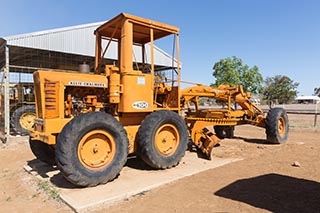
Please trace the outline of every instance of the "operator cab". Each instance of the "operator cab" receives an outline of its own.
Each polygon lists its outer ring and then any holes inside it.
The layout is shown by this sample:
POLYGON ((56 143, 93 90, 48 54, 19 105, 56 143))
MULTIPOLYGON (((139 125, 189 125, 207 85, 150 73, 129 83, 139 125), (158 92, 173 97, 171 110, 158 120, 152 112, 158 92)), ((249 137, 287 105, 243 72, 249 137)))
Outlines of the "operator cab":
POLYGON ((96 60, 95 73, 99 74, 104 72, 109 79, 110 96, 109 101, 112 104, 119 104, 118 110, 123 113, 142 112, 152 112, 158 108, 162 108, 179 110, 180 67, 178 38, 179 28, 169 25, 127 14, 122 13, 95 29, 96 41, 96 60), (155 65, 155 46, 154 41, 170 35, 174 35, 174 46, 175 52, 172 58, 172 64, 171 71, 167 72, 165 77, 162 71, 165 68, 155 65), (107 65, 103 66, 103 59, 109 47, 115 44, 117 45, 118 64, 114 65, 107 65), (133 97, 131 91, 136 91, 133 97), (173 58, 176 53, 177 59, 173 58))

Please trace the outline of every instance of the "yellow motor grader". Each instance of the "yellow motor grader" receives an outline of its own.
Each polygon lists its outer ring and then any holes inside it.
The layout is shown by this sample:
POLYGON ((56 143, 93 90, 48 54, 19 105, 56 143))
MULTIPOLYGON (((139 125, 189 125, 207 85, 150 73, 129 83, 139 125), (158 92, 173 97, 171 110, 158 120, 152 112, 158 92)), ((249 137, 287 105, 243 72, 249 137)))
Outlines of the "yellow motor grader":
MULTIPOLYGON (((35 102, 33 92, 33 83, 29 82, 20 82, 18 83, 9 85, 10 111, 10 122, 11 130, 16 134, 25 135, 29 134, 29 129, 32 128, 36 114, 35 102)), ((2 115, 4 104, 1 96, 0 95, 0 119, 4 116, 2 115)))
POLYGON ((34 83, 36 102, 36 115, 35 124, 30 134, 30 147, 37 158, 51 164, 56 164, 65 178, 76 185, 85 186, 93 186, 111 181, 118 175, 125 164, 129 154, 134 154, 140 157, 146 164, 156 169, 166 169, 176 166, 181 160, 185 153, 189 139, 204 153, 210 158, 214 152, 213 147, 224 137, 232 137, 235 125, 250 124, 266 129, 267 141, 274 143, 282 143, 287 139, 288 131, 288 121, 286 113, 283 109, 277 108, 271 109, 266 117, 261 109, 250 101, 250 94, 243 91, 242 86, 232 87, 225 85, 214 88, 202 85, 195 85, 182 89, 180 75, 179 28, 147 19, 122 13, 95 29, 96 43, 95 67, 92 72, 85 73, 44 71, 40 70, 34 73, 34 83), (172 57, 172 67, 168 68, 155 63, 155 41, 168 36, 172 36, 174 53, 172 57), (227 103, 227 109, 201 109, 198 102, 201 97, 213 98, 227 103), (106 64, 104 57, 111 45, 117 49, 118 59, 116 64, 106 64), (233 103, 239 104, 240 110, 232 109, 233 103))

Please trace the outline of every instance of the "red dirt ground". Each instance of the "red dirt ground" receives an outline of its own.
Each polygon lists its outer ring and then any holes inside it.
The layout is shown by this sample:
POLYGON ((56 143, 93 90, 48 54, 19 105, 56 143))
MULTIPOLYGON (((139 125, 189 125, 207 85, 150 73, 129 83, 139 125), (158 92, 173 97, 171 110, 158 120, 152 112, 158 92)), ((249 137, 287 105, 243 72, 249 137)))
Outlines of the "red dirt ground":
MULTIPOLYGON (((129 199, 119 205, 97 210, 101 212, 220 212, 320 212, 320 148, 319 129, 298 127, 295 123, 305 120, 290 114, 289 118, 292 122, 288 140, 285 144, 279 145, 265 144, 265 136, 264 129, 248 126, 236 127, 235 138, 223 140, 220 146, 216 148, 215 155, 222 158, 233 157, 245 159, 217 168, 209 170, 144 193, 129 199)), ((50 190, 40 185, 38 180, 23 170, 23 166, 35 158, 29 149, 26 137, 16 137, 7 145, 0 144, 0 204, 2 212, 73 212, 69 207, 54 197, 50 190)))

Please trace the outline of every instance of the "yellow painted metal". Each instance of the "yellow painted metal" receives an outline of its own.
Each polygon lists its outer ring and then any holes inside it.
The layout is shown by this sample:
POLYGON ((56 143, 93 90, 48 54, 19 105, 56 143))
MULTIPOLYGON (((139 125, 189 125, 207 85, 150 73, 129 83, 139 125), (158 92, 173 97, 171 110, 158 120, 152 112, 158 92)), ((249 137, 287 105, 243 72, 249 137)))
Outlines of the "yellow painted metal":
POLYGON ((38 117, 35 121, 34 127, 32 131, 30 133, 30 137, 34 140, 39 140, 51 145, 54 145, 56 142, 56 138, 57 134, 61 132, 62 128, 72 119, 68 118, 60 119, 61 118, 51 119, 40 119, 38 117))
POLYGON ((284 136, 284 135, 286 131, 286 126, 285 119, 282 117, 280 117, 278 121, 278 130, 279 134, 281 137, 284 136))
MULTIPOLYGON (((13 115, 14 112, 19 108, 23 106, 31 106, 35 105, 35 98, 33 92, 34 87, 32 83, 28 82, 18 82, 20 83, 13 84, 9 84, 9 92, 8 90, 9 96, 8 94, 10 104, 8 117, 13 115)), ((31 112, 24 112, 18 121, 23 129, 31 129, 32 126, 34 122, 34 118, 36 117, 35 113, 31 112)), ((5 114, 3 114, 4 110, 4 103, 2 99, 4 97, 0 95, 0 120, 3 119, 3 118, 5 114)))
POLYGON ((37 118, 46 118, 51 119, 58 118, 63 119, 65 115, 64 105, 65 103, 64 91, 65 87, 79 87, 104 88, 108 88, 108 81, 106 77, 101 75, 88 74, 71 72, 67 72, 45 71, 40 70, 34 73, 35 94, 37 98, 36 103, 37 118))
POLYGON ((165 124, 161 126, 160 126, 155 135, 154 143, 157 150, 160 154, 166 156, 170 156, 175 153, 180 142, 179 132, 177 128, 174 125, 170 124, 165 124))
MULTIPOLYGON (((182 90, 182 99, 186 105, 191 105, 187 102, 193 102, 196 106, 196 110, 199 110, 198 103, 199 97, 203 97, 214 98, 214 99, 227 102, 228 111, 218 110, 218 112, 226 112, 221 116, 229 118, 237 118, 241 119, 245 115, 249 117, 256 117, 259 115, 263 115, 263 110, 259 107, 254 104, 250 101, 250 93, 245 93, 242 88, 242 86, 230 87, 227 85, 222 85, 216 88, 200 85, 190 87, 182 90), (241 110, 232 110, 231 107, 232 102, 237 103, 241 108, 241 110)), ((205 117, 210 116, 210 114, 205 114, 200 117, 205 117)))
MULTIPOLYGON (((192 120, 187 120, 187 123, 189 123, 189 130, 193 143, 205 154, 206 154, 209 159, 211 159, 212 155, 212 150, 214 146, 220 142, 220 140, 218 137, 217 138, 213 132, 206 127, 217 125, 218 122, 214 122, 214 120, 209 120, 190 119, 192 120)), ((230 122, 231 121, 227 121, 225 118, 226 122, 230 122)))
MULTIPOLYGON (((150 33, 150 29, 154 29, 154 40, 161 39, 159 38, 165 37, 172 34, 179 34, 179 28, 166 24, 162 23, 136 16, 124 13, 122 13, 117 16, 113 18, 99 27, 95 30, 95 34, 99 33, 99 34, 109 38, 112 37, 113 32, 116 27, 119 23, 123 23, 124 21, 128 21, 134 24, 133 29, 134 27, 133 34, 133 43, 145 44, 151 42, 150 33)), ((122 32, 120 27, 112 38, 120 39, 122 32)))
POLYGON ((84 135, 80 140, 77 151, 79 160, 82 165, 87 168, 91 170, 100 170, 104 168, 109 165, 114 158, 116 153, 116 143, 114 137, 108 132, 104 130, 93 130, 84 135))
MULTIPOLYGON (((212 157, 213 152, 213 148, 220 140, 212 132, 207 129, 207 127, 218 126, 233 126, 245 124, 250 124, 265 128, 265 116, 263 110, 250 101, 250 93, 245 93, 242 88, 242 86, 231 87, 227 85, 222 85, 216 88, 202 85, 197 85, 181 90, 181 100, 183 106, 187 106, 187 110, 185 118, 187 124, 188 124, 190 135, 195 145, 207 155, 209 159, 212 157), (226 109, 200 109, 199 104, 199 97, 215 98, 214 99, 222 101, 226 103, 227 107, 226 109), (233 109, 232 104, 235 103, 241 107, 241 109, 233 109), (191 107, 191 102, 194 106, 194 108, 191 107)), ((279 122, 279 126, 283 126, 280 120, 279 122)))
POLYGON ((136 113, 123 113, 122 116, 117 116, 115 117, 124 127, 127 133, 129 142, 129 153, 135 153, 137 148, 135 143, 136 142, 135 138, 141 123, 149 113, 150 112, 140 113, 142 112, 138 112, 136 113))
POLYGON ((34 121, 36 117, 36 114, 33 112, 24 112, 21 116, 19 120, 19 122, 22 128, 27 129, 32 129, 33 125, 34 125, 34 121))
POLYGON ((110 91, 109 92, 109 99, 110 103, 115 104, 121 103, 120 102, 120 93, 122 93, 121 89, 120 76, 119 68, 115 66, 109 66, 111 65, 107 66, 106 67, 106 74, 110 76, 109 87, 110 91))
MULTIPOLYGON (((38 139, 49 144, 55 144, 57 136, 68 121, 72 119, 74 115, 73 108, 76 107, 73 103, 74 100, 71 94, 66 94, 66 89, 70 87, 73 94, 83 94, 82 101, 84 107, 80 113, 84 113, 92 111, 97 111, 105 107, 113 115, 123 124, 128 134, 130 145, 130 153, 134 152, 135 148, 135 137, 141 122, 149 112, 165 108, 171 110, 179 111, 180 110, 178 93, 179 89, 169 95, 163 94, 169 96, 161 106, 154 105, 154 74, 155 70, 154 61, 154 41, 163 37, 174 34, 178 37, 179 28, 169 25, 122 13, 101 26, 95 31, 96 39, 96 48, 95 75, 91 74, 58 72, 48 71, 39 71, 34 74, 35 90, 37 98, 37 121, 34 129, 31 134, 32 139, 38 139), (119 60, 117 66, 113 65, 106 65, 103 71, 103 58, 112 40, 118 43, 118 52, 119 60), (152 73, 144 73, 133 69, 133 45, 141 45, 143 62, 142 67, 151 67, 152 73), (145 44, 150 43, 150 52, 152 52, 152 63, 148 65, 145 60, 145 44), (100 94, 101 97, 109 97, 100 102, 96 93, 97 88, 103 88, 106 94, 100 94), (91 87, 93 92, 90 94, 81 90, 86 87, 91 87), (102 39, 110 38, 104 49, 102 39)), ((178 72, 178 79, 180 82, 180 72, 178 72)), ((145 72, 146 68, 141 70, 145 72)))
POLYGON ((208 126, 212 126, 213 122, 211 121, 202 121, 196 120, 191 123, 190 124, 189 129, 192 141, 198 146, 201 146, 201 139, 204 135, 203 134, 203 129, 208 126))
MULTIPOLYGON (((250 101, 250 94, 243 91, 242 86, 231 87, 225 84, 215 88, 199 84, 180 90, 180 65, 179 28, 151 20, 127 14, 122 13, 95 29, 96 45, 95 74, 70 73, 58 72, 39 71, 34 74, 35 90, 37 98, 37 118, 35 127, 30 136, 49 144, 55 144, 56 137, 69 120, 80 114, 95 111, 104 111, 114 116, 124 127, 127 133, 129 141, 129 153, 136 152, 136 135, 140 125, 146 116, 152 112, 160 110, 170 110, 179 113, 187 108, 184 117, 188 127, 190 135, 195 145, 203 151, 210 158, 214 146, 220 141, 208 127, 217 126, 232 126, 244 124, 251 124, 261 127, 265 127, 265 117, 262 109, 250 101), (156 76, 158 70, 155 65, 154 50, 156 40, 160 39, 173 34, 175 42, 174 47, 177 59, 172 59, 172 79, 156 76), (213 98, 227 103, 227 109, 204 110, 200 108, 199 101, 201 97, 213 98), (118 50, 118 61, 112 65, 105 63, 104 56, 111 42, 116 42, 118 50), (135 60, 134 45, 141 49, 142 64, 135 60), (75 113, 75 107, 73 97, 66 92, 70 92, 77 97, 82 109, 75 113), (147 43, 150 47, 150 64, 145 60, 147 43), (232 109, 235 102, 242 109, 232 109), (82 88, 91 88, 86 90, 82 88)), ((78 151, 83 165, 90 169, 95 168, 99 169, 107 165, 112 158, 112 151, 116 144, 111 135, 105 131, 95 130, 87 135, 81 140, 78 151), (95 143, 102 149, 105 155, 96 155, 95 143), (99 159, 102 163, 97 163, 99 159)), ((180 142, 178 129, 170 124, 165 124, 157 130, 155 138, 155 145, 159 153, 165 156, 172 155, 180 142)), ((284 120, 279 119, 279 132, 285 134, 284 120)))
POLYGON ((151 60, 151 70, 152 82, 154 82, 154 71, 155 73, 154 66, 154 32, 153 28, 150 28, 150 44, 151 60))
MULTIPOLYGON (((95 33, 97 38, 96 45, 100 45, 96 48, 96 63, 100 63, 104 54, 101 50, 100 46, 102 44, 101 39, 105 39, 114 41, 118 43, 118 66, 120 77, 116 71, 114 73, 108 64, 106 67, 106 76, 110 76, 110 103, 119 103, 117 110, 124 113, 133 112, 150 112, 156 110, 159 108, 165 108, 169 110, 175 110, 180 111, 179 101, 180 97, 179 89, 180 83, 180 66, 178 69, 176 81, 178 85, 178 90, 174 93, 170 93, 170 103, 158 105, 154 103, 153 94, 155 90, 154 85, 155 66, 154 63, 154 41, 163 37, 174 34, 177 40, 179 28, 169 25, 135 16, 123 13, 121 13, 96 29, 95 33), (142 66, 138 65, 136 61, 133 62, 133 47, 135 45, 142 48, 142 66), (149 42, 151 57, 151 65, 145 64, 145 44, 149 42), (113 90, 114 88, 117 92, 119 87, 121 91, 120 98, 112 96, 115 94, 113 90), (147 73, 147 66, 151 67, 151 73, 147 73), (133 70, 133 63, 135 64, 137 70, 133 70), (136 91, 134 95, 132 95, 132 91, 136 91), (176 100, 174 104, 172 104, 172 100, 176 100), (118 82, 119 77, 120 79, 120 86, 118 82)), ((96 70, 101 67, 96 65, 96 70)), ((177 61, 179 67, 181 62, 177 61)), ((96 71, 96 73, 101 73, 100 71, 96 71)))
POLYGON ((121 46, 120 59, 120 68, 121 72, 129 72, 133 71, 132 57, 134 56, 132 55, 133 49, 133 28, 132 23, 129 19, 125 19, 123 23, 123 27, 121 29, 121 46))
POLYGON ((135 141, 136 135, 139 129, 140 125, 125 125, 124 127, 127 133, 129 142, 129 152, 130 154, 136 152, 137 146, 136 148, 135 141))
POLYGON ((50 145, 55 145, 56 143, 56 135, 54 135, 50 133, 41 132, 35 131, 34 130, 29 133, 31 139, 34 140, 38 140, 50 145))
MULTIPOLYGON (((178 85, 177 89, 178 87, 177 93, 178 91, 178 96, 177 105, 180 105, 180 101, 182 97, 182 93, 180 89, 181 83, 181 79, 180 70, 181 72, 180 63, 180 50, 179 35, 177 32, 175 35, 176 45, 175 49, 176 47, 177 58, 177 65, 178 81, 178 85)), ((180 115, 181 110, 179 106, 179 110, 177 111, 180 115)))
POLYGON ((99 32, 94 33, 96 34, 96 38, 95 55, 100 57, 95 57, 95 72, 96 74, 100 74, 101 72, 100 65, 102 56, 101 58, 101 47, 102 49, 101 42, 101 34, 100 36, 99 32))
POLYGON ((129 74, 123 75, 121 80, 123 87, 123 91, 121 101, 119 105, 119 112, 140 112, 140 113, 153 111, 153 94, 152 85, 153 87, 152 76, 149 74, 143 74, 139 71, 134 71, 129 74))
POLYGON ((212 159, 214 153, 213 150, 214 146, 220 142, 220 139, 210 130, 206 128, 205 127, 202 131, 203 134, 200 146, 199 147, 202 152, 207 155, 208 159, 212 159))
MULTIPOLYGON (((43 122, 44 120, 43 124, 45 132, 58 133, 60 133, 62 129, 71 119, 69 118, 65 118, 61 119, 57 118, 58 119, 44 119, 43 122)), ((35 122, 37 125, 37 120, 35 122)))

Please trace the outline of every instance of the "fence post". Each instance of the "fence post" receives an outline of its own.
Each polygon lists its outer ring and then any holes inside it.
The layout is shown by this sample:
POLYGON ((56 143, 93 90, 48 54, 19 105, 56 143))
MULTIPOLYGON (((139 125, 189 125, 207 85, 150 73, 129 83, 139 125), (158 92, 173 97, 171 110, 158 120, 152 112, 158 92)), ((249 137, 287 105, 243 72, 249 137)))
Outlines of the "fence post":
POLYGON ((3 75, 4 75, 4 127, 5 141, 3 142, 8 142, 8 140, 10 133, 10 122, 9 124, 10 117, 10 109, 9 84, 9 48, 6 44, 5 47, 5 67, 3 75))
POLYGON ((315 111, 314 124, 314 128, 318 127, 317 126, 317 115, 318 117, 317 107, 318 103, 316 103, 315 106, 315 111))

